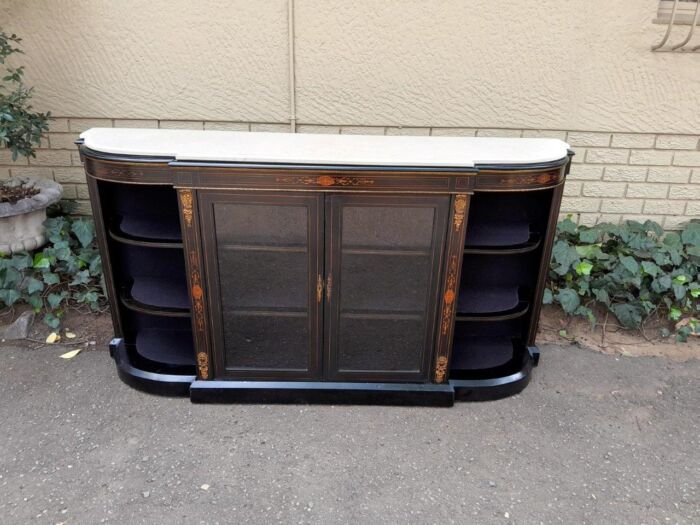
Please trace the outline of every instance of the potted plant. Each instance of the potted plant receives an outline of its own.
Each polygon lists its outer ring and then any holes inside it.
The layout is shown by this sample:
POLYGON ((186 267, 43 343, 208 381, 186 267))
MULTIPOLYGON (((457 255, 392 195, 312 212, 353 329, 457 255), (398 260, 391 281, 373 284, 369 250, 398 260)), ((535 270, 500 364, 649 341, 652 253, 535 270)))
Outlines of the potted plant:
MULTIPOLYGON (((0 254, 33 249, 43 245, 45 240, 42 222, 46 219, 46 207, 59 200, 62 190, 61 186, 53 181, 26 177, 17 179, 11 179, 0 184, 0 254)), ((0 82, 0 147, 11 150, 13 161, 19 156, 31 157, 35 156, 35 146, 39 144, 43 133, 48 130, 49 113, 34 112, 29 102, 32 96, 32 88, 27 88, 23 83, 24 67, 13 68, 6 65, 6 74, 0 82)), ((6 59, 12 55, 23 53, 18 46, 21 40, 16 34, 8 34, 0 29, 0 64, 5 64, 6 59)))

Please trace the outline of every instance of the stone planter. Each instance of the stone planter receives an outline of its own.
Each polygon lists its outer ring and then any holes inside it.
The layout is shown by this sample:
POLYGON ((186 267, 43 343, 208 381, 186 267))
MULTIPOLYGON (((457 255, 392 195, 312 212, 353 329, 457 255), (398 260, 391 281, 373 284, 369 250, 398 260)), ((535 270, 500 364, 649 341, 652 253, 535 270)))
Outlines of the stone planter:
POLYGON ((46 219, 46 208, 60 199, 62 192, 62 188, 60 184, 50 180, 23 177, 6 180, 2 183, 4 186, 17 185, 39 189, 39 193, 31 197, 25 198, 14 203, 0 203, 0 254, 8 255, 15 252, 32 250, 44 245, 46 241, 43 223, 46 219))

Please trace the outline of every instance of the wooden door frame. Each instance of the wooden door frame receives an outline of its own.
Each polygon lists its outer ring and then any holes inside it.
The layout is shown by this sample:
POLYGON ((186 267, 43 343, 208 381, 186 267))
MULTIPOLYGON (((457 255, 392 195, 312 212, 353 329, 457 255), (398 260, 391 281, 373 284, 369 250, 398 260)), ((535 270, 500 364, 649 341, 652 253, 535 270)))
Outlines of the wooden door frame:
POLYGON ((326 193, 325 214, 325 270, 324 281, 326 285, 325 302, 323 356, 323 376, 325 381, 339 381, 428 382, 431 372, 437 319, 436 315, 447 232, 450 200, 450 195, 400 195, 338 192, 340 193, 326 193), (342 288, 340 251, 342 244, 342 226, 340 216, 340 211, 345 203, 361 204, 375 206, 393 206, 397 207, 415 204, 434 208, 436 213, 433 225, 433 240, 430 281, 427 305, 421 370, 417 372, 368 371, 344 372, 338 370, 338 343, 336 326, 339 318, 340 292, 342 288))
POLYGON ((323 195, 319 193, 258 192, 227 190, 209 190, 205 189, 196 191, 202 227, 201 250, 207 282, 209 313, 209 329, 212 336, 212 353, 215 377, 222 379, 255 380, 322 380, 322 358, 323 300, 317 300, 317 276, 323 275, 323 251, 319 249, 323 242, 323 195), (297 203, 307 208, 308 276, 308 306, 309 354, 307 371, 289 370, 226 370, 224 357, 223 326, 223 310, 221 301, 218 257, 213 206, 218 203, 279 205, 297 203))

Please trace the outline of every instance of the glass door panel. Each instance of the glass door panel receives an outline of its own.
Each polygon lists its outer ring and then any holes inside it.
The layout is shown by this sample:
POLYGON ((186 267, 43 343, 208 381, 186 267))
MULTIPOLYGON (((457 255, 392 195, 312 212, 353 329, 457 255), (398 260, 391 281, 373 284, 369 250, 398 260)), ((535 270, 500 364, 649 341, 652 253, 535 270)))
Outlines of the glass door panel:
POLYGON ((331 195, 326 203, 326 285, 330 290, 330 307, 326 317, 326 378, 338 380, 419 381, 426 379, 432 350, 434 315, 441 255, 444 243, 449 196, 331 195))
POLYGON ((321 225, 321 197, 312 195, 280 195, 225 192, 199 192, 203 216, 203 235, 213 315, 212 320, 217 368, 221 376, 257 379, 294 378, 318 378, 320 373, 320 354, 318 347, 320 328, 319 298, 315 289, 322 270, 319 252, 321 225))

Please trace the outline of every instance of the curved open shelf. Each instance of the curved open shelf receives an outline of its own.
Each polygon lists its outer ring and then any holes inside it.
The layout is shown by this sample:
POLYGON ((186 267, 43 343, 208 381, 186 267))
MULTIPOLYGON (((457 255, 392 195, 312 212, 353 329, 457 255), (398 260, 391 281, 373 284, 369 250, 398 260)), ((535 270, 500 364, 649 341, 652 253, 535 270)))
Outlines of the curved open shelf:
POLYGON ((457 312, 456 317, 457 321, 492 321, 513 319, 524 315, 529 309, 529 302, 523 298, 523 291, 516 285, 507 286, 478 288, 465 286, 460 289, 457 305, 457 312))
POLYGON ((179 221, 168 219, 158 215, 138 214, 131 213, 126 215, 122 215, 118 223, 118 229, 126 235, 132 238, 165 242, 182 242, 182 237, 181 230, 179 221))
POLYGON ((195 356, 191 330, 145 329, 137 332, 135 339, 134 349, 138 356, 159 369, 187 369, 195 366, 195 356))
POLYGON ((162 241, 150 239, 140 239, 131 237, 118 230, 109 229, 108 233, 111 238, 116 241, 125 244, 144 247, 155 248, 168 248, 183 249, 183 243, 174 241, 162 241))
POLYGON ((541 237, 538 232, 533 232, 530 225, 525 222, 478 222, 469 225, 466 233, 464 254, 513 254, 526 253, 537 249, 541 243, 541 237))
POLYGON ((508 311, 488 314, 469 314, 457 312, 455 320, 458 322, 463 321, 474 321, 489 322, 504 321, 518 318, 524 316, 530 310, 530 305, 528 301, 521 300, 516 307, 508 311))
POLYGON ((188 317, 190 313, 190 303, 185 283, 174 279, 150 277, 136 277, 130 287, 123 288, 120 295, 121 302, 127 308, 134 311, 154 315, 177 317, 188 317))
POLYGON ((455 337, 450 368, 450 379, 487 379, 505 376, 516 373, 520 366, 520 358, 525 349, 517 340, 506 336, 472 336, 459 334, 455 337))

